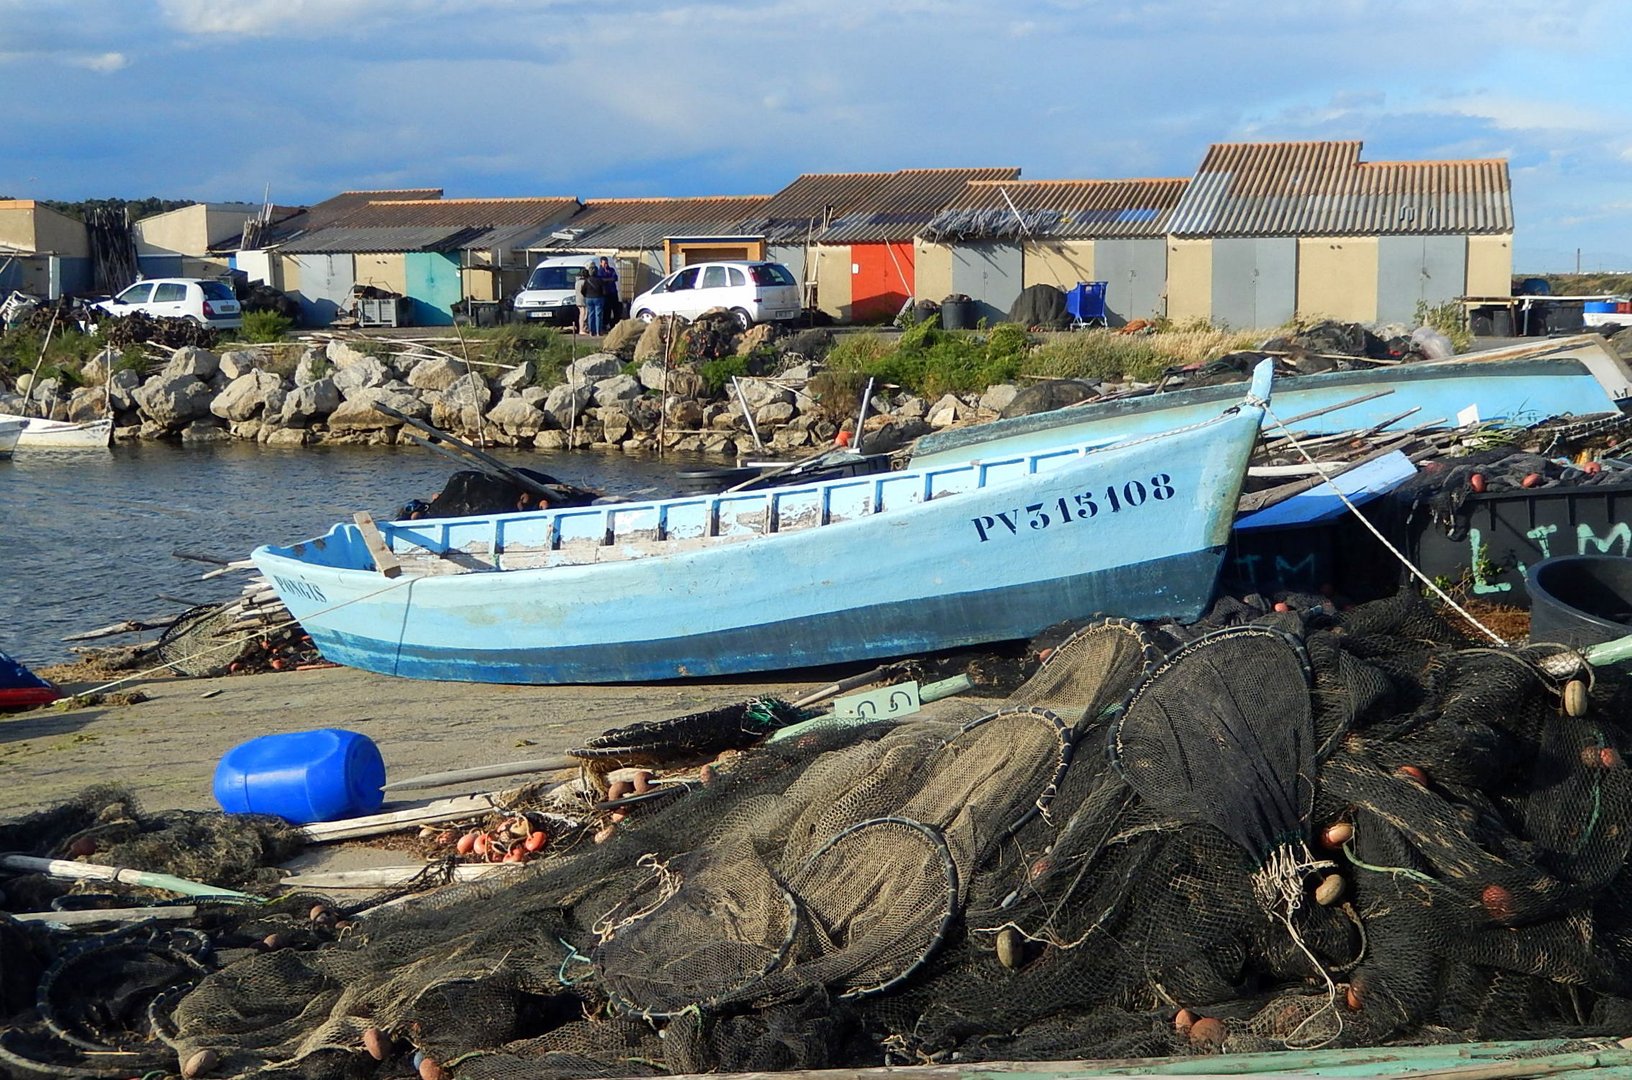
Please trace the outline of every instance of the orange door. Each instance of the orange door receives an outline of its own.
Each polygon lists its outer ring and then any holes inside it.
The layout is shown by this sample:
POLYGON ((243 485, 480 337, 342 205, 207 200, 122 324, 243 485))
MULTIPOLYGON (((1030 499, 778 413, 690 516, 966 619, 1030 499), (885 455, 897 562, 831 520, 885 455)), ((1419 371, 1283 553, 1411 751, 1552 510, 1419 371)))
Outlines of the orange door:
POLYGON ((859 323, 892 321, 913 293, 915 277, 913 243, 909 241, 900 242, 852 245, 852 297, 851 320, 859 323))

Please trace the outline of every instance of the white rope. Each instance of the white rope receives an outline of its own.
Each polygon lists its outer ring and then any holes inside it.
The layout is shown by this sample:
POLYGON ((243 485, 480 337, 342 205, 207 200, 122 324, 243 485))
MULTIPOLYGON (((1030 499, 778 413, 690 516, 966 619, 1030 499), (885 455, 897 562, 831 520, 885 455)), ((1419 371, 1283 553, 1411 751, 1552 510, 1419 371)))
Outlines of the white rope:
MULTIPOLYGON (((1332 489, 1347 508, 1361 523, 1396 559, 1444 603, 1499 646, 1510 647, 1509 643, 1454 600, 1449 594, 1414 565, 1361 511, 1340 488, 1333 477, 1320 470, 1320 476, 1323 482, 1332 489)), ((1319 464, 1266 404, 1265 413, 1296 450, 1311 464, 1319 464)))

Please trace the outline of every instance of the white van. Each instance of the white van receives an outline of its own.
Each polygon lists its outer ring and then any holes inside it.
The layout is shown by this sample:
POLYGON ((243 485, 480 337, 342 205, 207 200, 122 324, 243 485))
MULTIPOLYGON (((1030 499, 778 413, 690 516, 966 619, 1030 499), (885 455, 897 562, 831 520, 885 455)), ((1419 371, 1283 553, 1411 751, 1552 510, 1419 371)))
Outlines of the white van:
POLYGON ((523 321, 548 321, 553 323, 574 324, 578 318, 575 285, 580 270, 593 268, 599 257, 595 255, 576 254, 545 258, 534 268, 522 290, 515 295, 512 304, 517 319, 523 321))

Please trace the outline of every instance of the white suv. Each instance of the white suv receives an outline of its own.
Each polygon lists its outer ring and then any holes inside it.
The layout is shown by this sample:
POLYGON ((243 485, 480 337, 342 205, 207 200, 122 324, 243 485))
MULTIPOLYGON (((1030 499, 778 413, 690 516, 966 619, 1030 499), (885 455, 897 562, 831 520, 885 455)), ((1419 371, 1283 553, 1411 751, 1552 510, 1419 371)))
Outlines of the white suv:
POLYGON ((213 329, 239 329, 242 325, 242 313, 232 287, 221 281, 205 279, 161 278, 137 282, 110 299, 96 303, 95 307, 116 316, 128 315, 138 311, 153 317, 186 318, 213 329))
POLYGON ((798 318, 802 307, 798 284, 789 269, 780 263, 757 261, 724 261, 693 264, 669 276, 633 301, 631 309, 637 318, 648 322, 661 315, 675 315, 691 320, 710 309, 723 308, 731 312, 744 329, 761 322, 783 321, 798 318))

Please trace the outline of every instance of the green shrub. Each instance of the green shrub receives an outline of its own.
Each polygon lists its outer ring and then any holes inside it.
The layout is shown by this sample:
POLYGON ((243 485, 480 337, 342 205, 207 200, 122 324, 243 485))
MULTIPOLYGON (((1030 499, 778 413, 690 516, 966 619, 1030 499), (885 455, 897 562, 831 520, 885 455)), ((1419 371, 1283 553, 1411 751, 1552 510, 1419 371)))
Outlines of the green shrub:
POLYGON ((698 366, 697 370, 710 394, 717 394, 730 384, 732 379, 750 374, 750 358, 743 356, 731 355, 701 362, 698 366))
POLYGON ((293 327, 293 320, 275 311, 265 310, 244 313, 240 336, 243 341, 258 343, 271 343, 281 341, 286 333, 293 327))

